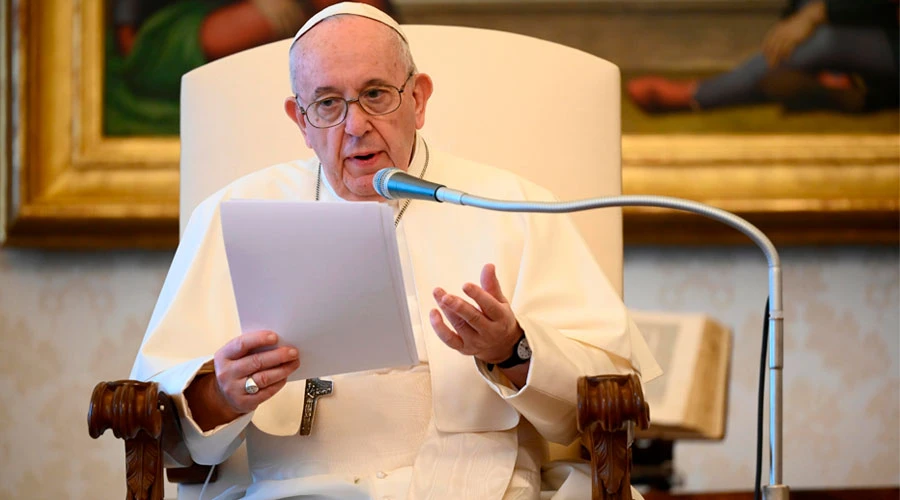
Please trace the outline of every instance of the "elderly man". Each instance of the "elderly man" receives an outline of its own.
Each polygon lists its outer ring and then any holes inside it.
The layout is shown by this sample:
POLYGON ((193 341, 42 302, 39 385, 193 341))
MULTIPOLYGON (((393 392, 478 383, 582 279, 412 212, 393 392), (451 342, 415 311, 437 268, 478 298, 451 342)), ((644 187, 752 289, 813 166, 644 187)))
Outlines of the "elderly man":
MULTIPOLYGON (((434 151, 420 134, 433 84, 429 76, 417 71, 399 24, 379 10, 360 4, 344 3, 321 11, 298 32, 290 51, 292 95, 283 104, 317 158, 276 165, 238 180, 204 201, 193 214, 164 285, 131 376, 156 380, 178 403, 188 447, 197 463, 221 463, 245 439, 254 483, 246 489, 246 498, 539 498, 543 487, 549 499, 584 498, 591 485, 585 468, 574 464, 546 464, 547 441, 569 444, 575 437, 576 378, 588 374, 637 373, 648 379, 660 371, 621 303, 567 217, 478 212, 468 208, 407 201, 394 205, 397 234, 413 327, 420 364, 414 367, 334 376, 334 393, 318 401, 314 427, 302 426, 306 384, 285 380, 303 361, 303 346, 277 346, 277 332, 240 331, 223 244, 218 204, 230 198, 387 202, 373 191, 372 176, 383 167, 396 167, 416 176, 497 198, 551 200, 547 191, 511 174, 434 151), (462 286, 462 297, 441 288, 462 286)), ((299 283, 307 287, 328 286, 324 283, 299 283)))

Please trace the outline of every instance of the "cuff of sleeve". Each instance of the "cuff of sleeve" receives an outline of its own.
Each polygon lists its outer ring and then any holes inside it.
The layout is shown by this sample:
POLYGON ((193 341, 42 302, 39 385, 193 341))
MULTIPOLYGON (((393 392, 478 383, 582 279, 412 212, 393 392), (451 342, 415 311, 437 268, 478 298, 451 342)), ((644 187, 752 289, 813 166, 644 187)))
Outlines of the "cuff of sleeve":
MULTIPOLYGON (((220 425, 208 431, 202 431, 188 414, 182 417, 184 438, 188 449, 194 462, 204 465, 214 465, 222 462, 235 451, 243 440, 245 429, 252 419, 253 412, 249 412, 228 423, 220 425)), ((184 396, 179 394, 184 408, 188 409, 184 396)))
MULTIPOLYGON (((487 363, 474 358, 477 370, 488 385, 504 399, 514 396, 525 388, 520 389, 515 388, 511 381, 505 376, 500 368, 494 366, 493 370, 489 369, 487 363)), ((531 363, 533 364, 534 355, 533 354, 531 363)), ((529 379, 531 372, 531 368, 529 368, 529 379)), ((526 380, 526 386, 528 385, 526 380)))
MULTIPOLYGON (((570 384, 568 382, 577 378, 577 374, 572 365, 571 353, 566 353, 558 343, 557 339, 541 325, 526 318, 519 318, 520 324, 525 332, 532 352, 526 384, 517 390, 506 378, 501 370, 495 367, 494 371, 489 371, 485 363, 477 362, 479 371, 488 384, 504 399, 529 399, 536 391, 546 395, 553 395, 560 399, 574 401, 577 389, 574 383, 570 384)), ((615 371, 607 356, 603 355, 606 366, 598 374, 615 371)), ((565 343, 577 343, 577 341, 567 338, 560 338, 565 343)), ((562 336, 557 332, 556 337, 562 336)))
POLYGON ((167 393, 172 399, 178 411, 182 425, 183 438, 194 462, 205 465, 219 464, 239 446, 244 428, 251 420, 253 413, 245 414, 230 422, 204 432, 194 420, 183 391, 212 362, 212 357, 199 357, 166 370, 151 379, 159 384, 161 390, 167 393))
POLYGON ((532 352, 526 383, 520 388, 516 388, 503 373, 502 369, 494 366, 492 370, 488 369, 487 364, 476 359, 476 366, 483 379, 491 388, 505 400, 526 397, 529 393, 534 391, 534 381, 535 373, 541 372, 545 365, 552 365, 548 359, 548 349, 546 334, 541 328, 537 328, 533 325, 520 322, 532 352))
POLYGON ((521 326, 526 333, 532 353, 526 384, 520 390, 514 390, 504 384, 502 373, 489 372, 483 363, 478 362, 478 370, 489 386, 533 425, 546 439, 559 443, 570 443, 576 435, 575 416, 577 397, 577 381, 579 377, 588 374, 613 373, 634 373, 627 360, 610 355, 601 349, 567 337, 555 330, 544 327, 540 322, 519 318, 521 326))

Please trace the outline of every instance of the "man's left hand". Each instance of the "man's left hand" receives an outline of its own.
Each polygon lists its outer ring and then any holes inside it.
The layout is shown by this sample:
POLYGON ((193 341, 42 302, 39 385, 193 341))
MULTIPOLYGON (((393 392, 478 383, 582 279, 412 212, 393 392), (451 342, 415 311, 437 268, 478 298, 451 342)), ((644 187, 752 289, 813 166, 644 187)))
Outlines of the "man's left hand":
POLYGON ((467 282, 463 287, 464 293, 473 300, 477 306, 440 288, 434 290, 433 295, 440 309, 446 317, 451 326, 446 324, 437 309, 430 310, 430 321, 436 333, 446 345, 465 355, 470 355, 486 363, 496 364, 505 360, 511 355, 516 343, 523 333, 507 300, 502 293, 493 264, 486 264, 483 269, 480 278, 481 287, 467 282))

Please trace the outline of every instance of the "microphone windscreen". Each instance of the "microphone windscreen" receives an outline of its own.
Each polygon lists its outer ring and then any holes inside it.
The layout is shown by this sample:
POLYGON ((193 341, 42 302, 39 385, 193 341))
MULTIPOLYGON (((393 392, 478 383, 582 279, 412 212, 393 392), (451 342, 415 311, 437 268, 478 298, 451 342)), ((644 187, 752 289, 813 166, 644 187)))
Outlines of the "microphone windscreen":
POLYGON ((391 195, 388 188, 388 181, 392 175, 398 172, 402 173, 402 170, 392 167, 384 168, 377 172, 373 179, 373 186, 377 194, 387 199, 394 199, 391 195))

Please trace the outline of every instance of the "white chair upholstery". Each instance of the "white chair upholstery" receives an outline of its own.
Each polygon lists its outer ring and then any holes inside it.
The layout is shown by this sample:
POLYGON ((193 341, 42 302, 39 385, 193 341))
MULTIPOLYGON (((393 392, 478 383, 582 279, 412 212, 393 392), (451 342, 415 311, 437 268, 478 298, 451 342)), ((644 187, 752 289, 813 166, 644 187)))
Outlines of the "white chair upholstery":
MULTIPOLYGON (((513 171, 553 191, 561 200, 621 194, 620 111, 620 79, 618 67, 595 56, 551 42, 510 33, 462 27, 404 25, 419 71, 432 75, 435 91, 428 105, 423 133, 432 146, 468 159, 483 162, 513 171)), ((201 67, 183 76, 181 100, 181 225, 183 229, 192 210, 203 199, 241 175, 283 161, 311 156, 298 129, 283 113, 283 98, 289 95, 288 58, 289 39, 242 52, 201 67)), ((622 241, 621 210, 607 209, 576 214, 574 220, 597 260, 620 293, 622 284, 622 241)), ((188 488, 181 488, 180 498, 188 498, 188 488)))
MULTIPOLYGON (((510 33, 462 27, 406 25, 405 29, 419 70, 432 75, 436 88, 427 108, 424 135, 433 146, 474 161, 480 161, 513 171, 553 191, 561 200, 621 193, 620 77, 616 66, 595 56, 551 42, 510 33)), ((193 208, 203 199, 237 177, 275 163, 311 156, 297 128, 283 113, 282 99, 290 94, 287 53, 290 41, 284 40, 250 50, 213 62, 186 74, 182 81, 180 214, 182 230, 193 208)), ((622 273, 621 211, 617 209, 603 209, 574 215, 577 225, 612 283, 621 291, 622 273)))

